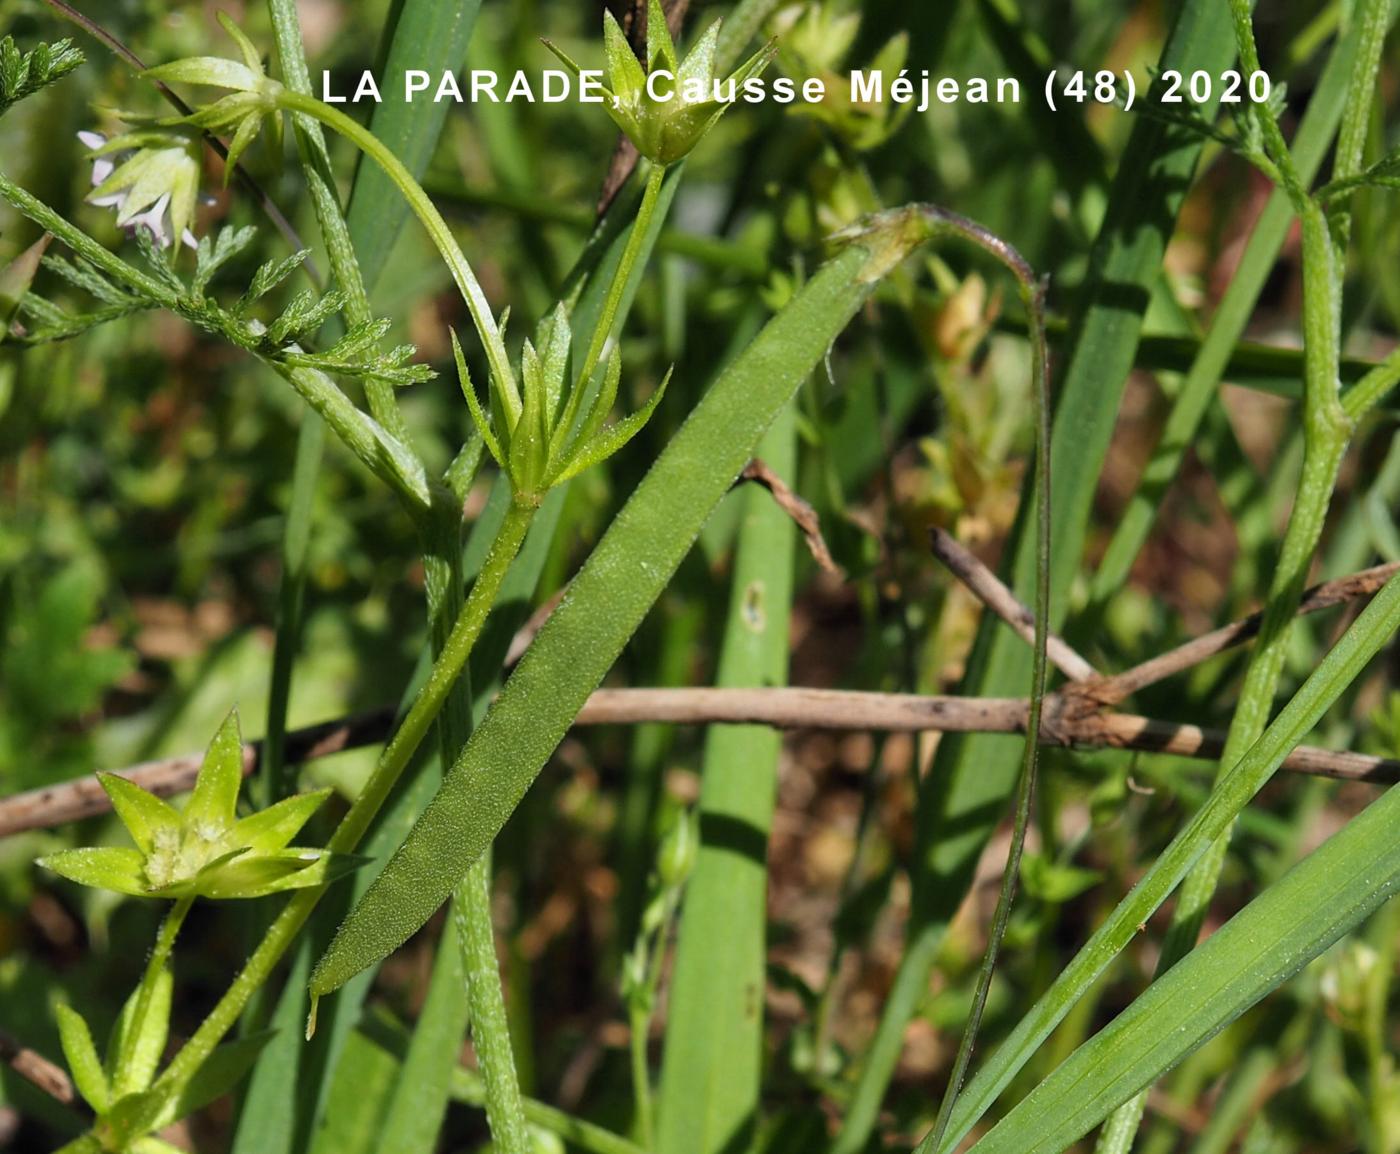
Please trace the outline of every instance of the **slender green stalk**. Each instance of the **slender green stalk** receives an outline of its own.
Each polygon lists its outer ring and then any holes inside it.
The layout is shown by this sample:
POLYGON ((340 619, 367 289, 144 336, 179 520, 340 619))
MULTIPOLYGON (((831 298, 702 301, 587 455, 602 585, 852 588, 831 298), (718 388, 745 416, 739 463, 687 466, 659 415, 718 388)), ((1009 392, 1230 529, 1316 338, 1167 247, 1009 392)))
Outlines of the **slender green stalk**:
MULTIPOLYGON (((1343 114, 1333 166, 1332 182, 1345 181, 1356 176, 1362 169, 1371 110, 1375 100, 1377 79, 1382 51, 1390 23, 1392 0, 1364 0, 1355 6, 1352 16, 1359 28, 1360 45, 1357 62, 1343 114)), ((1343 198, 1334 212, 1332 222, 1336 243, 1344 252, 1350 236, 1350 198, 1343 198)))
MULTIPOLYGON (((1123 388, 1137 351, 1145 304, 1160 276, 1166 243, 1200 155, 1201 141, 1148 118, 1138 119, 1117 169, 1106 213, 1089 261, 1089 275, 1058 379, 1052 454, 1054 478, 1051 627, 1058 628, 1082 563, 1086 528, 1123 388)), ((911 872, 913 887, 905 947, 875 1034, 866 1051, 833 1154, 857 1154, 868 1147, 904 1043, 906 1027, 927 994, 929 976, 953 915, 962 903, 983 852, 1015 791, 1019 767, 1014 739, 990 735, 948 736, 920 786, 911 872)), ((1173 24, 1157 68, 1213 71, 1229 68, 1228 14, 1217 0, 1184 0, 1172 6, 1173 24)), ((1024 693, 1031 661, 1023 643, 996 621, 984 617, 962 686, 964 694, 992 696, 1024 693)), ((1002 554, 1012 587, 1029 600, 1037 565, 1028 516, 1021 519, 1002 554)))
POLYGON ((1357 422, 1400 382, 1400 353, 1394 353, 1374 368, 1342 395, 1341 403, 1346 414, 1353 422, 1357 422))
POLYGON ((471 267, 446 222, 420 185, 392 152, 367 129, 340 111, 308 95, 284 89, 277 94, 277 104, 287 111, 305 114, 338 132, 381 166, 402 194, 438 249, 462 295, 484 345, 492 373, 504 384, 514 380, 505 345, 495 318, 471 267))
POLYGON ((265 806, 279 800, 295 791, 296 771, 286 764, 284 756, 293 668, 301 630, 312 507, 325 444, 325 422, 313 411, 305 411, 302 417, 294 459, 291 496, 284 529, 282 552, 282 570, 270 682, 266 732, 262 746, 259 770, 265 806))
MULTIPOLYGON (((329 153, 319 124, 312 118, 300 112, 291 116, 293 132, 306 183, 336 283, 345 296, 345 316, 352 327, 372 320, 366 288, 332 174, 329 153)), ((295 0, 267 0, 284 86, 309 99, 312 89, 295 0)), ((385 381, 368 380, 364 392, 374 418, 399 439, 407 441, 406 430, 392 385, 385 381)))
MULTIPOLYGON (((1351 424, 1338 398, 1337 367, 1340 356, 1339 278, 1335 269, 1336 256, 1321 209, 1308 197, 1298 206, 1303 230, 1304 287, 1305 391, 1303 410, 1305 453, 1299 487, 1269 591, 1264 618, 1232 720, 1220 765, 1222 773, 1229 769, 1263 732, 1275 697, 1290 634, 1313 555, 1322 532, 1338 470, 1349 439, 1351 424)), ((1193 947, 1221 870, 1228 839, 1221 839, 1186 879, 1157 970, 1161 974, 1193 947)), ((1246 3, 1242 22, 1240 0, 1232 0, 1245 68, 1258 68, 1246 3)), ((1273 117, 1265 109, 1266 137, 1275 140, 1276 159, 1287 189, 1292 166, 1273 117)))
POLYGON ((387 747, 365 787, 328 843, 328 848, 338 853, 353 850, 436 718, 468 658, 511 563, 525 537, 535 506, 515 500, 510 506, 459 618, 443 645, 442 650, 412 707, 387 747))
MULTIPOLYGON (((489 552, 463 610, 427 680, 366 785, 327 844, 333 852, 349 853, 355 849, 427 732, 466 661, 535 512, 529 504, 513 503, 489 552)), ((298 891, 289 901, 227 991, 156 1083, 167 1090, 181 1087, 197 1071, 237 1019, 248 999, 265 983, 325 891, 323 887, 298 891)), ((314 1030, 315 1009, 314 1000, 307 1032, 314 1030)))
MULTIPOLYGON (((1196 351, 1133 496, 1119 518, 1091 585, 1088 607, 1080 616, 1080 629, 1093 629, 1110 599, 1126 584, 1132 565, 1146 541, 1162 505, 1163 494, 1178 472, 1223 378, 1234 380, 1243 367, 1231 362, 1295 215, 1286 192, 1276 189, 1254 228, 1244 255, 1211 320, 1210 327, 1196 351)), ((1347 35, 1337 44, 1299 126, 1292 149, 1295 166, 1303 180, 1315 177, 1342 115, 1342 98, 1358 57, 1356 35, 1347 35)))
POLYGON ((1032 499, 1034 507, 1036 561, 1033 660, 1027 731, 1015 801, 1013 833, 985 954, 979 972, 973 1002, 935 1124, 918 1148, 918 1154, 932 1154, 944 1137, 967 1073, 1015 895, 1022 854, 1029 825, 1039 753, 1040 722, 1047 681, 1047 650, 1051 588, 1051 508, 1049 382, 1044 316, 1044 288, 1026 261, 1010 246, 971 222, 952 217, 942 227, 948 232, 982 248, 1002 263, 1015 277, 1030 323, 1032 420, 1035 437, 1035 469, 1032 499))
MULTIPOLYGON (((649 171, 642 199, 617 272, 611 283, 579 374, 575 397, 581 392, 599 363, 604 347, 612 334, 613 328, 631 271, 646 242, 666 171, 664 165, 654 164, 649 171)), ((577 407, 571 404, 571 411, 577 407)))
POLYGON ((643 1148, 650 1150, 655 1149, 655 1128, 651 1074, 647 1054, 651 1014, 637 1005, 629 1008, 629 1053, 635 1117, 635 1131, 643 1148))
POLYGON ((121 1050, 116 1069, 114 1091, 116 1098, 137 1088, 126 1081, 135 1067, 135 1054, 149 1014, 156 986, 168 964, 176 939, 194 900, 192 896, 176 899, 163 919, 145 969, 131 1019, 123 1033, 121 1050))
MULTIPOLYGON (((295 781, 283 758, 293 667, 301 626, 312 503, 324 450, 325 424, 314 412, 303 415, 294 460, 292 494, 284 532, 281 581, 265 737, 260 768, 264 804, 270 804, 291 793, 295 781)), ((345 295, 345 315, 353 326, 371 320, 366 291, 330 173, 329 158, 319 125, 301 116, 294 118, 294 132, 303 171, 337 285, 345 295)), ((294 0, 267 0, 285 84, 299 92, 310 93, 310 79, 294 0)), ((406 443, 407 439, 393 389, 386 382, 372 381, 366 383, 366 395, 375 419, 406 443)))

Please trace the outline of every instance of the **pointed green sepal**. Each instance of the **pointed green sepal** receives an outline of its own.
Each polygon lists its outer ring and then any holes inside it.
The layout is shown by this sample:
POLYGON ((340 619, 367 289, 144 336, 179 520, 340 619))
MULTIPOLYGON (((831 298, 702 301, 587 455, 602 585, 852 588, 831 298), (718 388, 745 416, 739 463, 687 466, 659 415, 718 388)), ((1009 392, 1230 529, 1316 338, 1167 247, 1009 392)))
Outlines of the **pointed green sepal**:
POLYGON ((178 835, 182 822, 181 815, 172 805, 119 774, 100 772, 96 774, 103 789, 111 801, 114 810, 139 850, 147 855, 153 852, 158 838, 178 835))
POLYGON ((61 876, 79 884, 139 897, 152 897, 143 868, 145 858, 138 849, 123 847, 83 847, 58 852, 39 858, 38 864, 61 876))
POLYGON ((238 821, 231 832, 230 840, 257 853, 269 853, 284 850, 334 790, 326 788, 321 790, 290 797, 238 821))
POLYGON ((629 442, 645 425, 660 402, 672 375, 669 369, 661 383, 643 408, 604 430, 587 443, 583 444, 573 458, 552 483, 559 484, 571 479, 590 467, 613 455, 629 442))
POLYGON ((505 455, 488 419, 479 402, 455 331, 450 334, 459 377, 459 382, 473 422, 497 465, 503 469, 507 466, 505 455))
POLYGON ((158 973, 152 987, 147 1011, 138 1035, 128 1052, 126 1036, 132 1025, 141 991, 139 987, 129 995, 107 1045, 105 1070, 113 1095, 117 1099, 147 1090, 152 1083, 166 1046, 173 993, 173 975, 166 967, 158 973), (129 1052, 130 1061, 119 1066, 120 1057, 129 1052))
POLYGON ((220 57, 207 56, 186 58, 148 69, 141 73, 142 78, 163 83, 183 83, 216 87, 243 92, 256 92, 262 87, 265 79, 246 65, 220 57))
POLYGON ((235 825, 237 800, 241 786, 244 766, 238 714, 235 708, 226 717, 208 748, 196 780, 193 792, 183 814, 186 824, 197 828, 208 841, 235 825))

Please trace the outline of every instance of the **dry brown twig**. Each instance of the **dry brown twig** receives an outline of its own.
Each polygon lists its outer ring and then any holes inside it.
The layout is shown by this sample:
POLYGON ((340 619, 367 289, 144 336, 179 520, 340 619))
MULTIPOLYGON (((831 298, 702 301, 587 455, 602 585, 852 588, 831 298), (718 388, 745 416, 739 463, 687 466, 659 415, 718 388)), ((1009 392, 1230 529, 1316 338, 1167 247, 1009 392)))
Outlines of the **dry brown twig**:
POLYGON ((744 468, 735 483, 753 482, 760 485, 768 491, 777 505, 795 524, 802 533, 807 546, 819 567, 839 578, 844 578, 844 572, 831 555, 821 531, 819 518, 814 508, 791 489, 787 483, 759 458, 755 457, 744 468))
MULTIPOLYGON (((1025 732, 1029 704, 1025 699, 924 696, 794 688, 690 689, 605 689, 594 692, 575 721, 578 725, 664 723, 682 724, 747 723, 786 729, 878 730, 916 732, 1025 732)), ((1047 698, 1040 736, 1046 744, 1127 749, 1217 760, 1223 749, 1223 735, 1216 730, 1104 710, 1140 689, 1248 640, 1258 631, 1258 613, 1112 676, 1100 675, 1062 639, 1053 639, 1049 654, 1071 683, 1047 698)), ((0 799, 0 837, 32 829, 50 827, 108 811, 110 802, 94 776, 0 799)), ((291 765, 382 741, 391 733, 396 713, 387 708, 294 731, 287 735, 287 761, 291 765)), ((1030 612, 981 561, 945 535, 935 536, 934 551, 968 588, 1025 638, 1030 612)), ((1400 783, 1400 761, 1299 745, 1281 764, 1286 771, 1380 784, 1400 783)), ((1373 594, 1400 566, 1390 563, 1319 585, 1305 593, 1299 613, 1309 613, 1373 594)), ((189 754, 130 767, 121 773, 163 797, 190 789, 203 755, 189 754)), ((542 623, 543 610, 532 618, 510 650, 515 657, 542 623)), ((244 749, 245 773, 255 770, 261 744, 252 741, 244 749)))
MULTIPOLYGON (((1006 623, 1028 644, 1034 644, 1035 617, 1033 612, 980 560, 943 529, 936 527, 931 530, 930 541, 933 553, 980 601, 1006 623)), ((1053 631, 1047 638, 1047 656, 1050 662, 1074 682, 1092 681, 1101 677, 1092 665, 1053 631)))
POLYGON ((60 1067, 30 1048, 24 1046, 0 1029, 0 1060, 17 1074, 44 1093, 65 1105, 71 1106, 76 1105, 77 1099, 73 1085, 67 1073, 60 1067))

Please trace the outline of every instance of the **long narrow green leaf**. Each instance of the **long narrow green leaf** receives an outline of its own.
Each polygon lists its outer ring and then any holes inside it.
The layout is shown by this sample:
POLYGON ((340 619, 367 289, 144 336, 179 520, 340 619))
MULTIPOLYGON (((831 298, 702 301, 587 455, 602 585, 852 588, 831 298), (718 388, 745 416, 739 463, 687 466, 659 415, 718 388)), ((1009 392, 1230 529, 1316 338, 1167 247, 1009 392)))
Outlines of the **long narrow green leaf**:
MULTIPOLYGON (((386 61, 378 73, 391 96, 375 106, 369 129, 389 147, 415 177, 421 178, 428 167, 452 102, 432 102, 432 91, 417 93, 413 101, 404 100, 405 75, 408 69, 426 71, 434 82, 445 72, 456 72, 463 64, 482 0, 403 0, 397 7, 386 61)), ((410 211, 406 201, 380 167, 362 158, 356 172, 346 218, 365 285, 372 288, 378 279, 410 211)))
MULTIPOLYGON (((713 726, 707 734, 702 773, 700 853, 684 899, 665 1040, 657 1148, 660 1154, 714 1154, 750 1146, 757 1123, 761 1079, 767 919, 767 845, 776 795, 781 736, 772 729, 749 726, 713 726)), ((745 504, 736 550, 728 614, 716 684, 731 687, 783 685, 787 683, 789 622, 793 581, 795 530, 791 521, 766 492, 753 485, 738 498, 745 504)), ((761 441, 758 454, 781 477, 795 476, 795 415, 791 404, 761 441)))
POLYGON ((1017 1026, 965 1089, 939 1154, 948 1154, 990 1107, 999 1094, 1051 1032, 1217 838, 1226 831, 1254 795, 1270 779, 1286 754, 1298 744, 1400 627, 1400 578, 1390 579, 1254 745, 1218 783, 1207 800, 1017 1026))
MULTIPOLYGON (((1051 552, 1052 629, 1062 620, 1070 586, 1080 567, 1088 515, 1126 379, 1132 366, 1145 310, 1178 211, 1199 158, 1201 142, 1190 134, 1147 118, 1138 120, 1123 156, 1091 262, 1092 272, 1058 391, 1051 459, 1054 480, 1051 552)), ((980 855, 1009 802, 1018 767, 1018 740, 990 735, 950 735, 942 741, 918 803, 914 892, 906 949, 874 1040, 868 1051, 834 1154, 856 1154, 868 1143, 903 1044, 905 1028, 927 988, 927 979, 950 919, 962 903, 980 855)), ((1232 59, 1229 13, 1216 0, 1184 0, 1158 68, 1222 70, 1232 59)), ((984 618, 962 687, 966 695, 1022 694, 1031 674, 1030 649, 995 620, 984 618)), ((1035 563, 1028 502, 1022 501, 1022 513, 1008 550, 1013 584, 1024 600, 1032 587, 1035 563)))
POLYGON ((1358 924, 1400 889, 1400 840, 1393 836, 1400 820, 1400 788, 1392 788, 1149 988, 1109 1026, 1080 1048, 971 1149, 979 1154, 1055 1154, 1086 1133, 1118 1105, 1147 1086, 1358 924))
POLYGON ((873 259, 869 247, 854 246, 827 263, 740 358, 717 380, 624 507, 525 656, 413 832, 342 927, 311 977, 312 994, 328 993, 396 948, 440 905, 470 863, 484 852, 679 564, 707 518, 747 460, 760 435, 875 286, 875 276, 905 253, 909 240, 895 225, 869 243, 886 246, 873 259))

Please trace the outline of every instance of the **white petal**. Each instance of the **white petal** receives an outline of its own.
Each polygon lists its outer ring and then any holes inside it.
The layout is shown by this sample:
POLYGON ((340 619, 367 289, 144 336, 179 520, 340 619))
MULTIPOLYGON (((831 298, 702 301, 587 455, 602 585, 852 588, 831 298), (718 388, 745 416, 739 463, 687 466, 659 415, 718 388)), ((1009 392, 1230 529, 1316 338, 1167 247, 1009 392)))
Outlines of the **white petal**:
POLYGON ((131 218, 126 227, 133 232, 138 228, 146 228, 160 248, 169 247, 170 239, 167 233, 164 217, 171 197, 166 193, 161 196, 147 211, 131 218))
POLYGON ((76 135, 79 140, 90 150, 96 150, 102 147, 106 142, 106 138, 103 134, 92 131, 79 131, 76 135))

